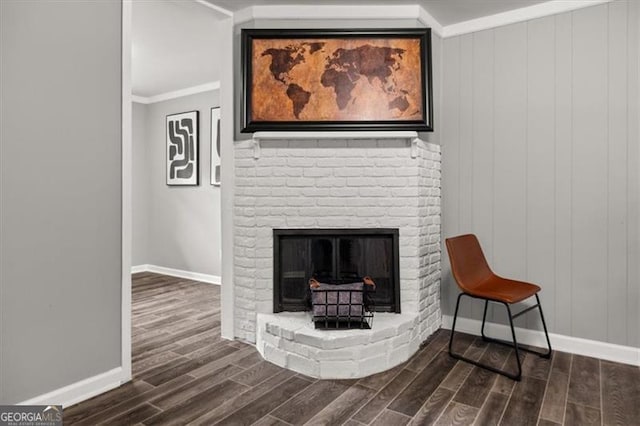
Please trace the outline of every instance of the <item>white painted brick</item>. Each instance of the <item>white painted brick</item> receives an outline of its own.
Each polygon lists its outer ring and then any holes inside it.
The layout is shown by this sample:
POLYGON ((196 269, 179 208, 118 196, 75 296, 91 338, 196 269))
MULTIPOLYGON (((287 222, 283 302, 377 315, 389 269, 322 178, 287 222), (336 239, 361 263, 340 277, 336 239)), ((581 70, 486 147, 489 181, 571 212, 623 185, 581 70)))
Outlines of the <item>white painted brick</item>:
MULTIPOLYGON (((357 195, 360 195, 362 197, 371 197, 375 198, 382 199, 389 196, 391 190, 387 188, 379 187, 361 187, 357 189, 357 195)), ((377 205, 375 200, 372 199, 370 202, 372 206, 377 205)))
POLYGON ((300 343, 318 348, 323 348, 323 340, 318 334, 314 333, 310 333, 305 330, 295 331, 294 340, 300 343))
POLYGON ((350 168, 336 168, 331 170, 331 173, 336 177, 358 177, 363 175, 363 168, 359 167, 352 167, 350 168))
POLYGON ((365 334, 359 334, 353 335, 350 333, 347 335, 342 335, 338 337, 334 337, 330 340, 323 341, 323 347, 327 349, 333 349, 351 347, 365 344, 369 342, 370 336, 365 334))
MULTIPOLYGON (((254 159, 251 141, 236 144, 235 168, 236 172, 234 208, 234 263, 237 315, 236 336, 248 341, 255 340, 255 311, 269 312, 272 304, 272 227, 303 227, 388 227, 400 229, 401 255, 401 296, 403 312, 420 312, 420 324, 409 330, 409 352, 425 334, 421 330, 433 328, 440 315, 438 303, 440 263, 440 161, 439 146, 418 141, 418 159, 410 158, 410 148, 405 140, 349 140, 295 141, 263 141, 260 159, 254 159)), ((343 349, 321 349, 315 346, 304 348, 290 346, 293 352, 306 355, 309 348, 338 357, 352 356, 353 342, 342 342, 352 348, 339 355, 343 349)), ((402 332, 396 330, 401 336, 390 337, 374 343, 363 342, 355 346, 388 345, 394 338, 396 343, 403 341, 402 332)), ((292 330, 285 340, 299 345, 292 330)), ((320 342, 320 346, 328 347, 337 344, 320 342)), ((364 374, 364 368, 358 368, 358 374, 364 374)), ((369 337, 376 332, 375 326, 369 337)))
POLYGON ((405 344, 409 343, 411 334, 411 329, 409 329, 398 335, 392 338, 392 341, 391 346, 394 348, 401 346, 405 344))
POLYGON ((314 360, 309 359, 296 354, 291 353, 287 353, 287 360, 286 367, 292 370, 302 374, 309 375, 313 377, 318 377, 320 373, 319 362, 314 360))
POLYGON ((395 360, 402 362, 406 360, 413 354, 411 351, 411 347, 408 342, 403 345, 393 348, 390 353, 390 359, 395 360))
POLYGON ((304 168, 311 167, 315 166, 316 162, 316 160, 312 158, 301 157, 299 158, 287 158, 286 161, 287 166, 292 167, 302 167, 304 168))
POLYGON ((357 357, 355 354, 357 350, 355 349, 340 349, 326 350, 327 349, 318 351, 316 358, 321 361, 326 360, 352 360, 357 357))
MULTIPOLYGON (((322 197, 336 196, 340 196, 331 188, 303 188, 301 189, 296 189, 297 194, 295 195, 297 196, 314 198, 314 199, 322 197)), ((352 196, 350 195, 343 195, 346 196, 352 196)))
POLYGON ((294 217, 286 217, 286 223, 287 227, 294 228, 310 228, 316 226, 316 219, 310 217, 306 218, 294 217))
POLYGON ((318 359, 317 354, 319 352, 317 348, 315 348, 290 340, 282 339, 280 343, 280 348, 289 353, 293 353, 306 358, 316 360, 318 359))
POLYGON ((330 187, 334 188, 338 187, 342 187, 346 186, 346 178, 338 178, 335 177, 331 178, 322 178, 317 180, 316 183, 316 187, 320 188, 325 187, 330 187))
POLYGON ((389 360, 387 353, 382 353, 370 358, 362 359, 358 366, 359 372, 359 377, 364 377, 387 370, 393 367, 394 360, 389 360))
MULTIPOLYGON (((373 207, 360 207, 354 210, 357 217, 363 217, 370 218, 377 217, 381 217, 387 215, 387 209, 380 207, 379 208, 373 207)), ((353 210, 351 210, 351 211, 353 215, 353 210)))
POLYGON ((334 175, 333 170, 329 169, 317 168, 305 168, 303 174, 304 177, 328 177, 334 175))
MULTIPOLYGON (((388 353, 391 348, 391 341, 393 334, 391 336, 387 336, 379 341, 374 340, 374 336, 371 336, 370 341, 374 343, 370 343, 355 347, 356 355, 353 359, 364 359, 372 357, 378 354, 384 353, 388 353)), ((385 327, 389 330, 393 330, 393 327, 385 327)))
POLYGON ((420 172, 418 169, 410 167, 400 167, 394 169, 395 173, 396 176, 403 177, 414 177, 419 176, 420 172))
POLYGON ((264 350, 263 355, 265 359, 272 363, 284 368, 287 364, 287 352, 281 349, 275 347, 265 342, 264 346, 264 350))
POLYGON ((369 187, 372 183, 372 179, 370 178, 358 177, 351 177, 346 179, 346 185, 349 186, 354 186, 358 187, 359 186, 369 187))
POLYGON ((386 167, 376 167, 373 166, 369 167, 364 167, 360 169, 361 171, 360 175, 367 177, 373 177, 377 178, 382 177, 391 177, 396 176, 396 168, 386 167))
POLYGON ((313 179, 301 178, 288 178, 286 181, 286 185, 291 188, 292 187, 311 187, 315 186, 315 182, 313 179))
POLYGON ((339 379, 345 379, 357 377, 358 373, 358 364, 356 361, 344 360, 334 361, 322 360, 320 363, 320 377, 328 379, 330 378, 339 379))

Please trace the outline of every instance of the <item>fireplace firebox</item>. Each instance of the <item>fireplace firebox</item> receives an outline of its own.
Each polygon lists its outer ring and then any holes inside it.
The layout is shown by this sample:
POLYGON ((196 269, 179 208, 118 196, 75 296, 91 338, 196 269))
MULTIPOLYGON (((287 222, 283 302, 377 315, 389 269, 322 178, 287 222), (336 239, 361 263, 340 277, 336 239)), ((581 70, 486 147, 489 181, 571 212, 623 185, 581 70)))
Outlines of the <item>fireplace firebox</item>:
POLYGON ((361 281, 366 276, 371 277, 376 285, 376 291, 370 294, 376 312, 400 312, 399 263, 399 229, 379 228, 369 229, 273 229, 274 265, 274 312, 291 311, 307 311, 310 307, 310 292, 308 282, 312 277, 320 282, 338 285, 361 281))

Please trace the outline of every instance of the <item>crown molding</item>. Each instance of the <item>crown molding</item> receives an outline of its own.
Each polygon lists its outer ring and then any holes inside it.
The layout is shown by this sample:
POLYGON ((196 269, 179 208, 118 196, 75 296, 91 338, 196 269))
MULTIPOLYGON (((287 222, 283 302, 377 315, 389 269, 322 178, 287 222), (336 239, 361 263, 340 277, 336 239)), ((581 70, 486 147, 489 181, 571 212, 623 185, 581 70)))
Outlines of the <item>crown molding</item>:
POLYGON ((511 24, 562 13, 608 3, 614 0, 585 0, 581 1, 569 0, 553 0, 547 2, 492 15, 462 22, 446 26, 442 29, 442 37, 446 38, 503 26, 511 24))
POLYGON ((228 17, 233 17, 234 13, 233 12, 221 7, 208 2, 209 1, 203 0, 194 0, 194 2, 213 10, 219 13, 228 17))
POLYGON ((298 5, 294 7, 279 5, 257 5, 237 11, 234 15, 234 24, 240 24, 255 19, 325 20, 356 20, 360 19, 381 20, 414 19, 426 25, 437 35, 442 35, 442 26, 428 12, 418 5, 396 5, 392 6, 376 5, 367 6, 341 5, 298 5))
POLYGON ((250 6, 237 11, 233 13, 233 19, 234 25, 235 25, 250 21, 254 19, 253 12, 254 7, 250 6))
POLYGON ((471 33, 543 17, 608 3, 614 0, 552 0, 542 3, 445 26, 441 25, 428 11, 418 5, 399 5, 393 6, 375 5, 369 6, 319 5, 298 5, 294 7, 281 5, 258 5, 248 7, 233 13, 234 25, 257 19, 289 19, 294 20, 305 19, 334 20, 357 19, 381 19, 385 20, 402 19, 415 19, 432 29, 433 33, 445 38, 471 33))
POLYGON ((220 81, 215 81, 204 84, 164 93, 148 97, 133 95, 131 97, 133 102, 144 104, 150 104, 164 101, 177 98, 196 94, 220 89, 220 81))
POLYGON ((418 20, 426 26, 426 27, 431 28, 434 33, 441 37, 443 37, 444 28, 428 11, 421 7, 418 7, 418 20))

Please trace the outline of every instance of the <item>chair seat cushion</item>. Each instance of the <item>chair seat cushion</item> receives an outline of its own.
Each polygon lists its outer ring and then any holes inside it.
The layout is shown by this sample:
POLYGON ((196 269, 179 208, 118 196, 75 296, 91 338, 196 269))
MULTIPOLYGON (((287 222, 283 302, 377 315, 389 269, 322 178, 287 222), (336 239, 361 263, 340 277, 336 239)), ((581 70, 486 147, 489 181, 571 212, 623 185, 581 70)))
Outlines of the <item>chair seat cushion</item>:
POLYGON ((493 275, 472 289, 468 288, 464 291, 470 295, 482 298, 489 299, 511 304, 520 302, 538 293, 542 289, 534 284, 502 278, 496 275, 493 275))

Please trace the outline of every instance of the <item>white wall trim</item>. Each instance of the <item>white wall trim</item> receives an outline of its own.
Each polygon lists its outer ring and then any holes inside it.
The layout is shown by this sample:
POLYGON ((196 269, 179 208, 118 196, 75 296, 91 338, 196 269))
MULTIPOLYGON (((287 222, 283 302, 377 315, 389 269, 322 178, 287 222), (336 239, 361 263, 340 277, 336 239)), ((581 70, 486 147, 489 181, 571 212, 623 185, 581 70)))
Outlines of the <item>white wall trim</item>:
POLYGON ((379 5, 298 5, 294 7, 285 5, 257 5, 240 10, 234 14, 234 23, 239 24, 254 19, 260 19, 323 20, 368 19, 377 20, 416 19, 431 28, 434 33, 441 35, 442 27, 428 12, 418 5, 395 5, 391 6, 379 5))
POLYGON ((234 25, 237 24, 250 21, 250 20, 254 19, 253 14, 253 9, 255 8, 250 6, 234 12, 233 17, 233 21, 234 25))
POLYGON ((142 264, 138 265, 135 265, 131 267, 131 274, 139 273, 144 272, 148 272, 149 270, 149 265, 147 264, 142 264))
POLYGON ((150 272, 166 275, 182 278, 198 281, 211 284, 220 285, 221 283, 221 277, 219 276, 170 268, 148 264, 143 264, 141 265, 136 265, 131 267, 131 273, 150 272))
MULTIPOLYGON (((221 336, 226 339, 234 340, 235 334, 235 310, 233 261, 234 251, 234 223, 233 216, 235 136, 234 119, 235 108, 234 83, 234 70, 232 66, 222 66, 220 78, 223 83, 220 90, 221 122, 220 130, 221 146, 221 157, 226 159, 221 163, 221 180, 220 203, 221 227, 221 336)), ((234 27, 234 19, 229 18, 220 23, 220 33, 222 49, 220 53, 221 63, 226 64, 232 64, 234 59, 233 51, 234 27)))
POLYGON ((428 11, 421 7, 418 7, 418 20, 426 26, 432 29, 434 33, 442 37, 444 29, 443 27, 428 11))
POLYGON ((557 14, 611 2, 612 0, 585 0, 581 1, 569 0, 553 0, 547 2, 492 15, 470 20, 446 26, 442 29, 442 37, 446 38, 503 26, 519 22, 522 22, 538 18, 557 14))
POLYGON ((197 3, 208 8, 220 13, 229 17, 233 17, 233 12, 221 7, 208 2, 209 1, 203 0, 194 0, 196 4, 197 3))
POLYGON ((132 117, 131 89, 132 85, 131 57, 132 43, 132 0, 123 0, 122 5, 122 111, 121 125, 122 173, 121 179, 122 203, 121 219, 122 223, 121 260, 121 382, 126 382, 132 379, 131 341, 131 280, 132 238, 132 117))
MULTIPOLYGON (((557 334, 549 333, 552 349, 622 363, 640 366, 640 348, 619 345, 557 334)), ((516 336, 519 343, 541 347, 547 347, 543 331, 524 329, 516 327, 516 336)), ((458 317, 455 330, 474 335, 480 335, 482 321, 458 317)), ((511 341, 510 328, 505 325, 486 322, 485 330, 487 335, 511 341)), ((442 322, 442 327, 451 330, 453 317, 449 315, 443 315, 442 322)))
POLYGON ((321 5, 297 5, 293 8, 289 5, 260 5, 248 7, 233 13, 234 23, 238 24, 255 19, 329 19, 333 20, 352 19, 416 19, 430 28, 436 34, 444 38, 475 32, 575 10, 607 3, 614 0, 552 0, 547 2, 449 25, 443 26, 425 9, 418 5, 397 5, 391 6, 377 5, 369 6, 321 5))
POLYGON ((160 102, 177 98, 220 89, 220 80, 211 82, 178 90, 164 93, 148 97, 133 95, 131 97, 134 102, 145 104, 150 104, 160 102))
POLYGON ((124 373, 121 366, 108 371, 71 384, 44 394, 19 403, 18 405, 63 405, 64 408, 86 400, 95 396, 113 389, 119 387, 123 382, 124 373))

